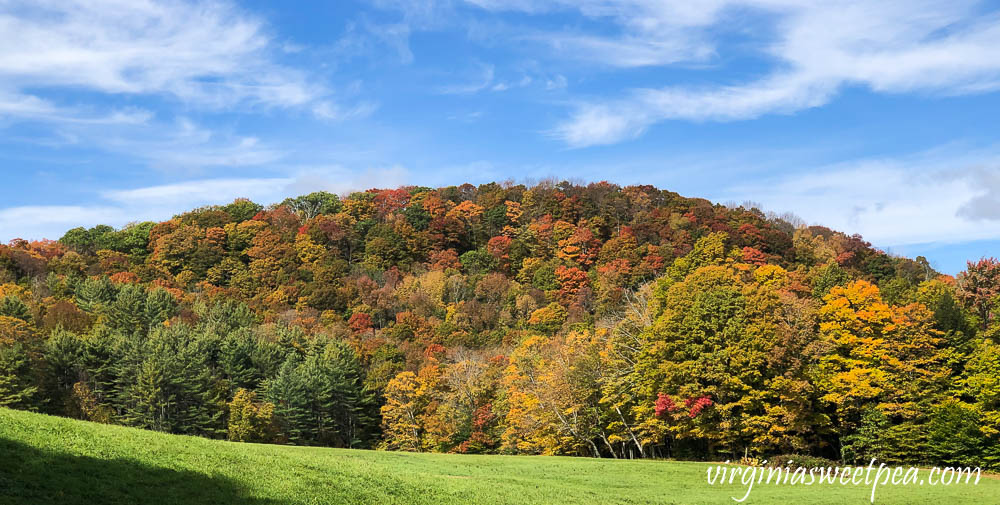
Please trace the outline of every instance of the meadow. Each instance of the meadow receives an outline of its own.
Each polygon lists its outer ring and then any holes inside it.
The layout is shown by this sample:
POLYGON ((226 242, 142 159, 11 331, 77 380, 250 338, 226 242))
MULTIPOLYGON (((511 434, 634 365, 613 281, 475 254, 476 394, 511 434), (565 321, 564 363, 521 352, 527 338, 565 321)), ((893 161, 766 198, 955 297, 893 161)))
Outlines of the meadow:
MULTIPOLYGON (((172 504, 538 504, 671 504, 682 505, 735 503, 730 497, 743 495, 741 486, 709 486, 706 481, 707 463, 667 461, 634 461, 563 457, 429 454, 233 443, 92 423, 0 408, 0 504, 120 504, 143 503, 172 504)), ((1000 480, 986 476, 978 485, 879 487, 876 503, 891 505, 947 504, 951 505, 999 503, 1000 480)), ((827 486, 758 486, 745 503, 765 505, 870 503, 868 486, 827 486)))

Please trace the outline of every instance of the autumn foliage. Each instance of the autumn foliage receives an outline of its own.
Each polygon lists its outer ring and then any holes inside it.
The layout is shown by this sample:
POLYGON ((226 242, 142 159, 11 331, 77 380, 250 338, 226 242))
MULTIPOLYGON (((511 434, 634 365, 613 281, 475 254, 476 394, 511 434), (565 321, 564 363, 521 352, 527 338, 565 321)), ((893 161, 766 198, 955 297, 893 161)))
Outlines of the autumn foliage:
POLYGON ((852 236, 749 208, 719 205, 651 187, 546 182, 535 185, 496 184, 378 189, 339 196, 318 191, 265 207, 247 200, 189 211, 163 222, 71 229, 58 241, 14 241, 0 247, 0 405, 177 433, 244 441, 468 453, 564 454, 609 457, 727 458, 746 455, 805 454, 855 461, 1000 465, 999 321, 1000 265, 995 259, 977 260, 956 278, 938 275, 925 260, 891 256, 852 236))

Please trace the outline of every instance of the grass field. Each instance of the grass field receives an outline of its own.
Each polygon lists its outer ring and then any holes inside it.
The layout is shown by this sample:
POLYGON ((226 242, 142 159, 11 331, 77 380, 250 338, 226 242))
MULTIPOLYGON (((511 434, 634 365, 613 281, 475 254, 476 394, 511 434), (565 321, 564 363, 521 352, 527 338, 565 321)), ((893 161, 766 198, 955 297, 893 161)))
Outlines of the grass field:
MULTIPOLYGON (((0 504, 150 503, 163 504, 484 504, 718 504, 735 503, 729 496, 743 496, 742 486, 708 486, 705 463, 655 461, 620 461, 557 457, 441 455, 240 444, 164 434, 0 409, 0 504)), ((879 487, 875 503, 905 505, 979 505, 1000 503, 1000 479, 985 477, 979 485, 879 487)), ((745 503, 785 505, 869 503, 870 487, 816 486, 757 486, 745 503)))

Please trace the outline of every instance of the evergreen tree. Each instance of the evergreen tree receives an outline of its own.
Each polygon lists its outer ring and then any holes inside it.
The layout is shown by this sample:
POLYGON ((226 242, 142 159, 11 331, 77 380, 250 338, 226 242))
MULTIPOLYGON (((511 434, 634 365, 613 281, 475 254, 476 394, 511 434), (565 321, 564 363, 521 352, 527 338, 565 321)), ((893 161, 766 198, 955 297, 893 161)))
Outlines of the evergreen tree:
POLYGON ((76 286, 75 299, 78 307, 87 312, 96 312, 101 306, 109 303, 115 299, 116 290, 114 286, 107 277, 86 278, 76 286))
POLYGON ((0 301, 0 316, 5 316, 20 319, 26 322, 31 322, 31 313, 29 307, 18 297, 13 295, 3 297, 0 301))
POLYGON ((115 299, 107 308, 106 313, 108 326, 123 333, 128 334, 145 331, 147 327, 146 321, 146 303, 147 295, 143 287, 132 284, 127 284, 120 289, 115 299))
POLYGON ((229 299, 211 304, 200 303, 195 306, 195 312, 199 319, 199 324, 204 332, 219 335, 225 335, 240 328, 248 328, 256 324, 256 317, 253 311, 246 304, 233 300, 229 299))
POLYGON ((44 347, 44 393, 49 402, 46 406, 48 411, 54 414, 71 415, 74 410, 71 405, 71 396, 73 392, 73 387, 80 379, 85 344, 74 334, 61 328, 54 331, 46 341, 44 347))
POLYGON ((276 377, 265 384, 265 398, 275 404, 275 413, 280 418, 285 435, 293 443, 319 444, 349 447, 365 445, 371 435, 368 428, 372 423, 373 402, 370 393, 364 389, 360 364, 354 351, 340 341, 331 341, 325 345, 316 345, 303 356, 293 355, 283 364, 276 377))
POLYGON ((174 433, 212 436, 224 434, 223 418, 225 399, 214 376, 209 358, 215 354, 211 340, 203 337, 184 324, 165 328, 157 328, 146 338, 140 335, 126 337, 125 352, 118 370, 118 393, 124 421, 130 425, 174 433))
POLYGON ((178 309, 176 301, 172 294, 161 288, 150 291, 146 297, 144 319, 147 325, 150 329, 156 326, 161 325, 175 315, 178 309))
POLYGON ((37 406, 39 388, 34 383, 32 371, 32 361, 26 345, 19 343, 8 344, 0 344, 0 407, 27 409, 34 410, 37 406))

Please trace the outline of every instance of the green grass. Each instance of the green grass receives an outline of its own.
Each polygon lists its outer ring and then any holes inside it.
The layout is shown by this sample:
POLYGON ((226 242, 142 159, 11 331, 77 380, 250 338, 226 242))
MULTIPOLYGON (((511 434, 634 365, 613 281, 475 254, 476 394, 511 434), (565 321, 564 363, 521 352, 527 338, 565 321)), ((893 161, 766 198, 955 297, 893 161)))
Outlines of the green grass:
MULTIPOLYGON (((527 504, 735 504, 729 496, 744 494, 740 486, 709 486, 706 482, 707 463, 597 460, 587 458, 419 454, 242 444, 171 435, 0 409, 0 504, 52 503, 259 504, 527 504)), ((985 477, 979 485, 880 487, 875 503, 906 505, 1000 504, 1000 480, 985 477)), ((746 503, 783 505, 804 504, 868 504, 869 487, 822 486, 757 486, 746 503)))

